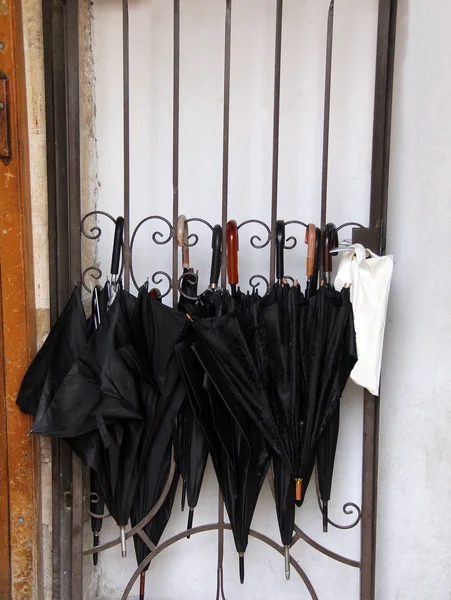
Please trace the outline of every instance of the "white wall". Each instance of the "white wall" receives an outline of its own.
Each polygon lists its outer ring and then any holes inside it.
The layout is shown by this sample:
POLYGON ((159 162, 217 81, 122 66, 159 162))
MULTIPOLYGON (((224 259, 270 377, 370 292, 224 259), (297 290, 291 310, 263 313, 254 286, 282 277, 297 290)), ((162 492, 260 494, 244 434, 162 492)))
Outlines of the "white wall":
POLYGON ((450 462, 451 380, 449 349, 451 334, 449 274, 451 270, 449 247, 449 225, 451 220, 451 127, 449 107, 451 80, 449 73, 451 5, 448 1, 424 2, 402 0, 400 4, 393 121, 388 250, 396 256, 396 274, 393 285, 387 333, 381 412, 379 516, 378 525, 378 598, 402 600, 444 600, 451 597, 451 516, 448 506, 451 490, 450 462))
MULTIPOLYGON (((446 120, 450 84, 446 79, 447 23, 451 23, 449 2, 401 2, 393 124, 393 156, 390 193, 389 246, 397 261, 391 301, 382 392, 380 490, 378 526, 378 600, 443 600, 450 597, 449 552, 450 517, 446 505, 451 479, 447 477, 447 394, 450 378, 444 362, 451 330, 447 323, 447 251, 436 261, 427 258, 422 246, 433 252, 445 247, 449 184, 445 179, 448 124, 446 120)), ((285 0, 282 76, 279 218, 319 221, 319 207, 325 44, 328 0, 285 0)), ((220 221, 221 187, 223 24, 224 0, 182 0, 181 68, 180 213, 220 221)), ((233 4, 230 187, 229 217, 242 221, 252 217, 270 221, 274 0, 236 0, 233 4)), ((337 222, 368 219, 377 0, 345 0, 337 1, 333 73, 328 218, 337 222)), ((172 3, 167 0, 131 1, 131 100, 132 196, 131 229, 146 215, 159 214, 172 218, 172 3)), ((94 1, 94 41, 98 193, 97 209, 122 214, 121 3, 117 0, 94 1)), ((216 542, 214 534, 201 534, 177 544, 156 559, 149 572, 149 597, 161 600, 211 600, 215 592, 216 542)), ((296 574, 285 583, 282 558, 259 542, 251 540, 246 557, 246 586, 238 584, 236 556, 230 536, 226 536, 225 581, 227 598, 246 600, 268 598, 309 598, 296 574)), ((346 501, 360 502, 361 448, 361 393, 350 385, 343 402, 341 438, 337 459, 331 517, 344 524, 352 521, 340 511, 346 501)), ((300 543, 294 552, 311 579, 321 600, 351 600, 358 597, 358 572, 328 560, 300 543)), ((342 554, 358 558, 360 529, 323 534, 312 488, 305 507, 298 511, 298 522, 312 538, 342 554)), ((101 556, 91 598, 118 598, 135 567, 133 555, 122 561, 117 548, 101 556)), ((136 238, 135 272, 140 283, 158 269, 170 271, 170 246, 156 247, 149 238, 155 228, 145 224, 136 238)), ((240 263, 242 287, 253 272, 267 273, 268 251, 250 249, 249 236, 261 230, 250 227, 241 234, 240 263)), ((268 489, 263 491, 253 525, 278 540, 273 502, 268 489)), ((210 467, 196 514, 196 524, 215 520, 216 488, 210 467)), ((190 254, 205 283, 208 271, 209 233, 200 225, 201 242, 190 254)), ((288 272, 303 278, 305 253, 301 231, 292 231, 300 234, 298 247, 287 255, 288 272)), ((100 265, 108 271, 113 226, 103 218, 104 232, 98 244, 100 265)), ((166 537, 185 527, 186 514, 180 515, 178 497, 166 537)), ((103 540, 117 535, 113 523, 104 526, 103 540)))

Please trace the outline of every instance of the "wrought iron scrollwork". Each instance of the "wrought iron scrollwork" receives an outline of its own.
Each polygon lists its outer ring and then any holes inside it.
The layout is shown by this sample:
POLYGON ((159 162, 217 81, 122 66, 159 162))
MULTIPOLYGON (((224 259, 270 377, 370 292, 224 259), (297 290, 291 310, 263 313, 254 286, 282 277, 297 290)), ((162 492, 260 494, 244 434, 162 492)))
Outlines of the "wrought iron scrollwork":
POLYGON ((257 224, 263 227, 266 231, 266 239, 262 239, 258 234, 255 234, 250 237, 250 244, 253 248, 258 249, 262 249, 269 245, 271 238, 271 230, 267 224, 260 220, 256 219, 248 219, 238 225, 238 230, 245 226, 249 224, 257 224))

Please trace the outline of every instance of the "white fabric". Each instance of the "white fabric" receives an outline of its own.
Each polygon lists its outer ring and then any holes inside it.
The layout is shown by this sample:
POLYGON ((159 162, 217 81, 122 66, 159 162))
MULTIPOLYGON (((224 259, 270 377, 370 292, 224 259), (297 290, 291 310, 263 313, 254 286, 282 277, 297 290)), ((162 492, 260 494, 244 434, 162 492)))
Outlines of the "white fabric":
POLYGON ((389 292, 393 269, 393 256, 387 256, 379 257, 359 244, 355 244, 344 251, 335 281, 335 288, 340 291, 345 284, 351 284, 351 300, 353 308, 356 337, 358 360, 351 374, 351 379, 357 384, 367 389, 374 395, 379 395, 379 388, 383 343, 389 292))

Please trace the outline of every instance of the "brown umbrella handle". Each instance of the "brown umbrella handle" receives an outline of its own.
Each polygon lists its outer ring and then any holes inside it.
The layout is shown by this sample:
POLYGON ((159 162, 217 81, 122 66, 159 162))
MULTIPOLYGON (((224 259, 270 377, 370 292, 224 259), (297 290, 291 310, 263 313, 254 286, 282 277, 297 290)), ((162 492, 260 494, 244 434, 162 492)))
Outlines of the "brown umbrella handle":
POLYGON ((184 270, 189 268, 189 253, 188 240, 189 232, 188 227, 187 220, 185 215, 179 215, 177 222, 177 242, 178 246, 182 248, 182 266, 184 270))
POLYGON ((238 228, 235 220, 230 220, 227 224, 226 234, 227 240, 227 263, 228 281, 230 285, 237 285, 239 281, 238 272, 238 228))
POLYGON ((315 260, 316 238, 316 226, 313 224, 309 224, 306 233, 305 238, 305 242, 308 246, 307 257, 307 266, 306 271, 307 277, 312 277, 314 272, 315 260))

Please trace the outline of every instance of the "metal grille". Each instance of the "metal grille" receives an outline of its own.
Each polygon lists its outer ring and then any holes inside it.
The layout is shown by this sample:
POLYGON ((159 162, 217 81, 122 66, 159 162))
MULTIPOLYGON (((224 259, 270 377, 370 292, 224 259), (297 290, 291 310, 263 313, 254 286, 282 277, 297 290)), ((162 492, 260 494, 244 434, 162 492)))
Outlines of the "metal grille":
MULTIPOLYGON (((43 0, 46 60, 48 157, 49 173, 49 200, 53 317, 60 311, 68 295, 72 282, 80 278, 86 290, 90 291, 90 280, 100 278, 102 273, 98 265, 81 265, 79 225, 80 219, 80 151, 79 116, 78 4, 72 0, 63 6, 56 0, 43 0)), ((173 109, 172 174, 173 191, 172 220, 161 215, 151 215, 142 220, 131 231, 130 208, 130 37, 128 0, 123 0, 123 172, 123 213, 125 218, 122 277, 125 289, 138 288, 140 283, 134 269, 133 258, 135 239, 144 224, 150 221, 163 225, 151 235, 155 245, 172 245, 172 272, 154 270, 152 283, 167 285, 162 294, 177 301, 180 272, 175 227, 179 213, 180 104, 180 13, 182 0, 173 0, 173 109)), ((381 254, 385 249, 390 124, 397 1, 379 0, 372 161, 370 220, 366 225, 348 221, 337 228, 352 230, 353 238, 381 254)), ((91 548, 82 549, 81 505, 81 465, 72 458, 63 444, 54 443, 54 555, 58 564, 54 578, 54 596, 63 600, 82 598, 82 554, 88 555, 95 551, 91 548)), ((360 570, 360 596, 362 600, 374 599, 377 475, 378 399, 364 392, 362 507, 348 502, 343 508, 344 513, 355 517, 351 524, 341 525, 330 521, 331 526, 341 529, 361 526, 361 553, 358 562, 326 549, 296 526, 293 545, 302 540, 331 559, 360 570)), ((269 249, 269 273, 251 275, 249 287, 270 286, 275 279, 275 232, 278 215, 278 193, 283 1, 275 0, 273 113, 271 221, 266 223, 258 218, 246 220, 239 224, 242 233, 249 232, 249 244, 255 249, 269 249)), ((225 0, 223 95, 222 182, 221 222, 225 236, 228 213, 232 8, 232 0, 225 0)), ((330 98, 332 67, 333 13, 335 3, 331 1, 328 16, 327 43, 324 89, 324 108, 320 219, 321 228, 325 226, 327 215, 330 98)), ((127 535, 138 533, 149 546, 151 553, 135 572, 121 597, 125 600, 140 572, 158 553, 189 534, 185 531, 170 538, 155 548, 141 531, 158 509, 169 490, 174 471, 173 466, 161 498, 150 514, 127 535)), ((217 522, 193 528, 191 535, 210 530, 218 530, 217 599, 225 598, 222 563, 223 559, 224 530, 231 528, 224 520, 223 503, 219 497, 217 522)), ((81 230, 83 237, 95 241, 102 235, 101 219, 116 221, 112 215, 103 211, 93 211, 81 217, 81 230)), ((187 221, 203 229, 203 233, 192 233, 188 244, 194 248, 202 235, 209 236, 214 224, 200 217, 191 217, 187 221)), ((301 233, 287 237, 286 250, 292 250, 297 246, 306 226, 302 221, 295 219, 284 222, 301 233)), ((300 576, 312 599, 319 598, 303 567, 291 557, 292 567, 300 576)), ((260 532, 252 531, 252 535, 282 554, 284 548, 260 532)), ((119 538, 96 548, 97 553, 120 543, 119 538)), ((226 271, 224 263, 221 278, 222 286, 226 285, 226 271)))

